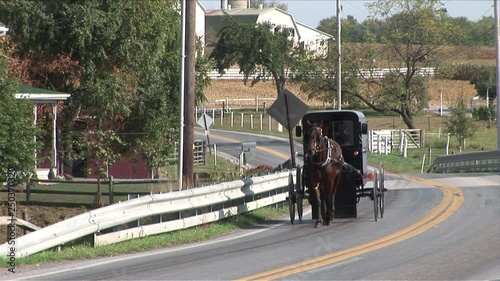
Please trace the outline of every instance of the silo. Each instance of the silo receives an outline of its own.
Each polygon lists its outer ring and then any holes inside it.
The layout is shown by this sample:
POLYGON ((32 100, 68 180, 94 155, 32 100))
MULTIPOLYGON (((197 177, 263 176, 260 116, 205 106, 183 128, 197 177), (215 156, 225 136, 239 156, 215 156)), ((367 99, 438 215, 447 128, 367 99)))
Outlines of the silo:
POLYGON ((231 9, 248 9, 249 7, 249 0, 227 0, 228 5, 230 5, 231 9))

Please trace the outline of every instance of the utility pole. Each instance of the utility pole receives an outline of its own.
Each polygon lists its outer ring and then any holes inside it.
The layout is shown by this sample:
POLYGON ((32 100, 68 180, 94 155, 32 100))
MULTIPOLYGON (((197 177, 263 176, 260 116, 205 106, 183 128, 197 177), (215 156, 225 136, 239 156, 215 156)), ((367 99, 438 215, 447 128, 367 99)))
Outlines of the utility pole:
POLYGON ((340 0, 337 0, 337 47, 338 55, 337 60, 338 58, 337 65, 337 98, 338 110, 341 110, 341 104, 342 100, 341 95, 341 9, 340 0))
POLYGON ((186 47, 185 48, 186 30, 186 10, 185 1, 181 1, 181 32, 180 37, 181 47, 180 70, 180 86, 179 84, 180 91, 179 95, 180 99, 180 118, 179 131, 178 154, 178 183, 179 181, 178 191, 182 190, 183 182, 183 168, 184 164, 183 160, 184 146, 184 108, 185 100, 184 102, 185 69, 186 47))
POLYGON ((500 149, 500 72, 500 36, 499 32, 500 32, 499 26, 500 8, 500 0, 494 0, 495 27, 496 57, 496 95, 497 105, 496 109, 497 115, 497 149, 500 149))
POLYGON ((195 77, 196 73, 195 69, 196 61, 196 32, 195 27, 196 9, 197 1, 189 0, 182 0, 185 2, 186 10, 186 36, 185 40, 186 56, 185 63, 184 108, 184 119, 185 123, 184 128, 183 157, 183 184, 182 189, 186 189, 194 186, 193 173, 194 175, 194 151, 193 147, 194 143, 194 128, 195 118, 194 114, 195 102, 195 77))

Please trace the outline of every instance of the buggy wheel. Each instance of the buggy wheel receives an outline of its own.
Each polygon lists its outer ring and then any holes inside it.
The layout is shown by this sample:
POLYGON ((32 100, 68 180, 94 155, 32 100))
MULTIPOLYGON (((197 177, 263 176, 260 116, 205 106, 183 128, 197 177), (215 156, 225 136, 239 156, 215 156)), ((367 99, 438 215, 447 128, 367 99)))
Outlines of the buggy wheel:
POLYGON ((298 219, 302 221, 303 211, 303 210, 304 188, 302 178, 302 170, 300 166, 298 166, 296 172, 296 181, 295 185, 296 197, 295 196, 297 207, 298 219))
POLYGON ((289 192, 288 196, 289 210, 291 224, 294 224, 295 216, 295 210, 294 197, 296 197, 294 185, 293 180, 293 176, 291 172, 289 175, 289 185, 288 183, 289 192))
POLYGON ((383 163, 381 163, 379 168, 380 174, 379 194, 379 201, 380 217, 383 218, 384 211, 385 205, 385 196, 384 198, 385 182, 384 175, 385 173, 383 163))
POLYGON ((379 203, 378 198, 379 180, 379 173, 377 170, 375 173, 375 177, 373 183, 372 196, 374 207, 374 216, 376 222, 378 218, 378 211, 379 203))

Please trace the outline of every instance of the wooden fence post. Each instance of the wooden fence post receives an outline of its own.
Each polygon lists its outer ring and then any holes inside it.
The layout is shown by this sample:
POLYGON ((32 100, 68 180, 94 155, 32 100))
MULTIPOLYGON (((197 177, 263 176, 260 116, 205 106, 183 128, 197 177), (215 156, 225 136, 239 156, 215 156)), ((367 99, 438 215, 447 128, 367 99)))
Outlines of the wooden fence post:
POLYGON ((109 205, 114 204, 113 181, 113 176, 110 176, 109 179, 109 205))
POLYGON ((30 203, 31 191, 32 183, 33 185, 32 179, 30 179, 27 184, 26 189, 26 205, 29 205, 30 203))

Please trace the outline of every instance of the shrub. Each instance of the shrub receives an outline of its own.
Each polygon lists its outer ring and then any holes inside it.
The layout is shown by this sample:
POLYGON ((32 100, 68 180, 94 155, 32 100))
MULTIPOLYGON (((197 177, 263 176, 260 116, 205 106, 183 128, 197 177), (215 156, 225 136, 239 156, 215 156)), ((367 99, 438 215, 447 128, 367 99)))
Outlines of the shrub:
POLYGON ((488 118, 494 118, 496 115, 494 108, 490 107, 489 109, 483 106, 481 106, 481 107, 473 109, 473 111, 472 113, 474 118, 479 120, 486 121, 490 119, 488 118))
POLYGON ((449 65, 444 65, 438 68, 436 76, 441 79, 460 80, 464 80, 469 81, 478 70, 478 66, 471 64, 447 64, 449 65))

